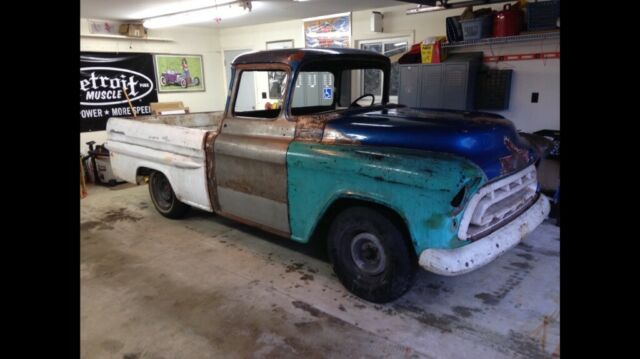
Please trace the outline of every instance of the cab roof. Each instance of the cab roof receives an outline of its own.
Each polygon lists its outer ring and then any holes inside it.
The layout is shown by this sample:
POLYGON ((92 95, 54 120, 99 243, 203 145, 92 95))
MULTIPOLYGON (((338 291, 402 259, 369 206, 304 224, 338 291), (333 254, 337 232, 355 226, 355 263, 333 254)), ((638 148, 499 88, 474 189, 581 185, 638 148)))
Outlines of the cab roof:
POLYGON ((292 64, 292 62, 297 62, 296 66, 303 66, 307 63, 319 61, 362 61, 372 63, 379 63, 385 67, 390 66, 389 58, 381 54, 369 51, 347 48, 326 48, 322 49, 308 48, 297 48, 295 49, 284 49, 260 51, 247 53, 240 55, 234 59, 232 65, 245 64, 270 63, 277 63, 292 64))

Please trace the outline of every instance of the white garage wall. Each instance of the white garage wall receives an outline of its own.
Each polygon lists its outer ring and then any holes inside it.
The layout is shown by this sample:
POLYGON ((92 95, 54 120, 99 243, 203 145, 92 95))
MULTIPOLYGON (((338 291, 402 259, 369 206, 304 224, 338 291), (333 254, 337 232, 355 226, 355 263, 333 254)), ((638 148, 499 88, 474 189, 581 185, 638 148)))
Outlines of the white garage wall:
MULTIPOLYGON (((107 39, 80 37, 80 51, 117 52, 139 52, 160 53, 193 54, 203 55, 204 68, 205 92, 183 93, 173 93, 159 94, 157 99, 161 102, 181 101, 193 112, 217 111, 224 108, 225 100, 225 90, 219 90, 225 86, 221 85, 222 77, 222 58, 219 43, 218 29, 198 27, 177 27, 173 28, 149 30, 149 37, 173 39, 173 42, 165 42, 118 39, 107 39)), ((93 140, 100 144, 106 141, 106 131, 80 133, 80 150, 86 150, 86 142, 93 140)), ((81 19, 80 24, 81 34, 89 34, 89 26, 86 19, 81 19)))
MULTIPOLYGON (((287 40, 292 39, 295 47, 304 47, 303 24, 302 19, 249 26, 217 29, 198 27, 183 27, 149 30, 149 37, 172 38, 176 42, 162 42, 97 39, 81 37, 81 51, 105 51, 202 54, 205 64, 205 76, 206 92, 182 94, 159 94, 159 101, 182 101, 194 112, 224 110, 228 80, 225 73, 223 50, 265 50, 267 41, 287 40)), ((560 119, 560 83, 559 59, 546 60, 517 61, 488 64, 491 68, 514 69, 509 110, 497 112, 513 121, 519 130, 534 131, 541 129, 559 129, 560 119), (539 92, 539 103, 531 103, 531 92, 539 92)), ((357 47, 360 41, 382 38, 408 37, 412 43, 431 36, 445 35, 445 19, 450 16, 459 15, 463 9, 457 9, 407 16, 405 12, 412 4, 352 12, 352 46, 357 47), (384 33, 370 32, 370 15, 373 10, 383 12, 384 33)), ((483 51, 486 56, 523 53, 559 51, 559 40, 547 40, 509 45, 498 45, 458 49, 452 51, 483 51)), ((81 148, 85 147, 85 142, 92 140, 102 144, 106 138, 106 132, 81 133, 81 148)), ((88 34, 88 25, 85 19, 81 19, 81 34, 88 34)), ((258 81, 257 85, 265 85, 256 92, 268 91, 266 81, 258 81)), ((495 9, 501 9, 501 4, 491 6, 495 9)))
MULTIPOLYGON (((488 65, 495 68, 510 68, 514 70, 509 110, 496 112, 512 120, 518 129, 526 131, 533 131, 541 129, 559 129, 560 120, 559 93, 559 59, 544 60, 501 62, 488 65), (539 103, 530 103, 532 92, 539 92, 539 103)), ((352 46, 357 47, 360 41, 381 38, 408 37, 412 43, 422 40, 427 37, 446 34, 445 25, 446 17, 462 14, 463 9, 455 9, 415 15, 406 15, 405 11, 413 6, 409 4, 398 6, 352 12, 352 46), (373 10, 383 12, 384 33, 374 33, 370 31, 370 15, 373 10)), ((242 49, 265 50, 267 41, 293 39, 295 47, 304 47, 303 20, 294 20, 265 24, 219 29, 220 49, 225 50, 242 49)), ((454 51, 483 51, 486 56, 495 55, 559 51, 559 40, 547 40, 505 46, 499 45, 458 49, 454 51)), ((502 9, 502 4, 492 5, 493 9, 502 9)), ((221 86, 220 91, 226 91, 226 86, 221 86)), ((257 91, 266 91, 266 81, 265 88, 257 91)))

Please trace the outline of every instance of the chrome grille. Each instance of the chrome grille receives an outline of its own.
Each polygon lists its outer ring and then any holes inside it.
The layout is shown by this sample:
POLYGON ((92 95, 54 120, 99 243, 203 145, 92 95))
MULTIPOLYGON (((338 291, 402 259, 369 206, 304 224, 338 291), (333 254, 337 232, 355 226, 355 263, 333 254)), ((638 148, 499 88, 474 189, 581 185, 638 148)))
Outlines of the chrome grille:
POLYGON ((496 227, 508 222, 521 210, 529 205, 536 198, 537 182, 536 166, 532 165, 515 174, 488 184, 481 188, 470 200, 462 219, 458 234, 459 238, 464 240, 486 234, 496 227))

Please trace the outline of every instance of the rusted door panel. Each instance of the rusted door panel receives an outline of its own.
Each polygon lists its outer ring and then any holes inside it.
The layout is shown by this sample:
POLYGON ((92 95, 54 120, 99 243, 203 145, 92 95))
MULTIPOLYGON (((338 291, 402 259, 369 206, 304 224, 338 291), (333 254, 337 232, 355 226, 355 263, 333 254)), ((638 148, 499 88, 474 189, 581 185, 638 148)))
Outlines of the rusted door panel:
POLYGON ((217 172, 217 186, 283 203, 287 203, 287 180, 285 164, 286 152, 290 139, 276 139, 260 137, 248 137, 225 134, 217 139, 215 147, 217 172))
POLYGON ((216 139, 214 147, 215 159, 215 169, 220 209, 223 214, 229 214, 252 223, 256 223, 286 235, 290 234, 287 200, 287 179, 286 156, 288 146, 293 137, 296 124, 282 119, 269 121, 265 120, 256 121, 239 118, 227 118, 221 133, 216 139), (240 132, 238 127, 243 127, 240 132))
MULTIPOLYGON (((233 110, 236 99, 230 98, 225 117, 219 135, 215 138, 214 151, 215 183, 220 214, 251 224, 287 237, 290 233, 287 198, 287 172, 286 161, 287 149, 295 134, 295 123, 286 119, 284 109, 276 119, 265 119, 249 117, 233 117, 233 110)), ((270 71, 277 70, 285 71, 290 79, 289 67, 285 65, 271 64, 253 64, 249 66, 238 65, 234 73, 232 94, 236 94, 239 86, 238 75, 244 70, 270 71)))

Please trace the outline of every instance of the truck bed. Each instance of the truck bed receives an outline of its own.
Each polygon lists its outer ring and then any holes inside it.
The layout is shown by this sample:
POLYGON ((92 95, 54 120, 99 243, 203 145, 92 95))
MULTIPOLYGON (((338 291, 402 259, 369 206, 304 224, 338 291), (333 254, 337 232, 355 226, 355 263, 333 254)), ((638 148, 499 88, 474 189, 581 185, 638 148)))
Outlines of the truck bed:
POLYGON ((166 175, 173 188, 176 196, 180 201, 203 210, 212 211, 207 188, 206 161, 204 146, 206 136, 218 133, 223 111, 179 115, 145 116, 134 118, 110 118, 107 124, 107 139, 106 147, 110 150, 112 169, 116 176, 128 182, 139 183, 142 175, 151 170, 160 171, 166 175))

